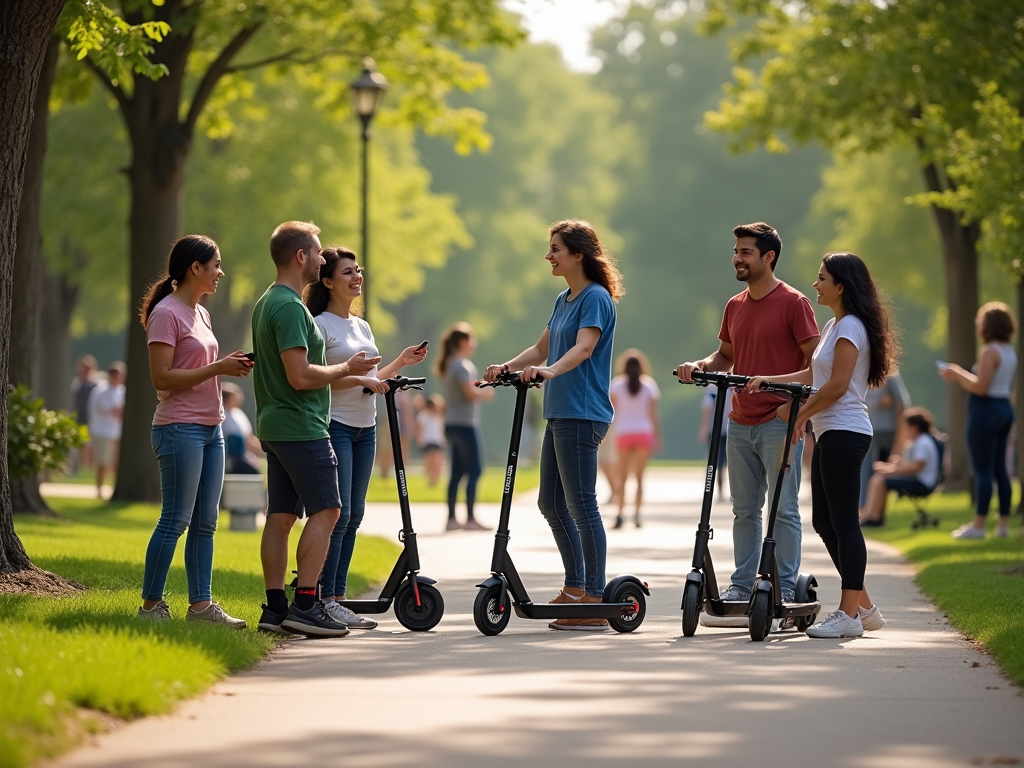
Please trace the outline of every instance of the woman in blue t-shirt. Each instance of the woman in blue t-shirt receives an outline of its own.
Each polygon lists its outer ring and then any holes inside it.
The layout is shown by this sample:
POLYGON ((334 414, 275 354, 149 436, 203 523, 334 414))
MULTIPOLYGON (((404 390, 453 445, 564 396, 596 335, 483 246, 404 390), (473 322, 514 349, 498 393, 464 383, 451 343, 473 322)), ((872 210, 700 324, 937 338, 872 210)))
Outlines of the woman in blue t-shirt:
MULTIPOLYGON (((601 602, 605 583, 606 536, 598 507, 596 493, 599 448, 614 414, 609 394, 616 315, 614 302, 623 294, 622 280, 612 257, 604 249, 591 224, 580 220, 565 220, 551 226, 549 252, 545 255, 553 275, 563 278, 569 287, 558 295, 548 325, 537 343, 506 363, 487 367, 485 379, 493 382, 502 371, 521 370, 523 379, 545 378, 543 415, 547 422, 541 451, 539 508, 550 525, 565 568, 565 585, 552 603, 601 602)), ((560 630, 602 630, 609 627, 605 619, 559 619, 548 626, 560 630)))

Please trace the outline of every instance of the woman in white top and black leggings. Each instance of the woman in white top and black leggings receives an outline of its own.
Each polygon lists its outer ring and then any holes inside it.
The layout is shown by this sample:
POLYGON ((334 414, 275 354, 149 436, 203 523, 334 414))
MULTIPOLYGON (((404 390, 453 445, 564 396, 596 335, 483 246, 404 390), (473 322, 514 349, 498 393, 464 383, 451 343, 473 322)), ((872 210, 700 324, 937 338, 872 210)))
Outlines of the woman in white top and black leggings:
POLYGON ((999 517, 995 536, 1007 537, 1011 502, 1011 484, 1006 465, 1006 445, 1014 419, 1014 412, 1009 398, 1017 365, 1017 354, 1009 342, 1016 330, 1016 323, 1010 307, 1001 302, 989 302, 979 309, 975 320, 977 336, 984 342, 971 373, 952 363, 939 370, 940 376, 947 381, 956 383, 968 392, 967 441, 974 475, 976 510, 974 521, 953 531, 954 538, 983 539, 994 479, 998 487, 999 517))
POLYGON ((842 592, 839 608, 806 633, 814 638, 860 637, 865 630, 879 629, 885 622, 863 585, 867 559, 858 511, 861 465, 871 443, 872 429, 865 400, 868 387, 880 387, 896 369, 897 345, 888 312, 863 261, 853 253, 826 253, 814 285, 818 304, 830 308, 836 316, 825 325, 808 369, 789 375, 752 378, 747 388, 755 392, 763 381, 811 383, 817 390, 800 409, 795 440, 811 418, 816 444, 811 466, 813 527, 820 535, 840 575, 842 592))

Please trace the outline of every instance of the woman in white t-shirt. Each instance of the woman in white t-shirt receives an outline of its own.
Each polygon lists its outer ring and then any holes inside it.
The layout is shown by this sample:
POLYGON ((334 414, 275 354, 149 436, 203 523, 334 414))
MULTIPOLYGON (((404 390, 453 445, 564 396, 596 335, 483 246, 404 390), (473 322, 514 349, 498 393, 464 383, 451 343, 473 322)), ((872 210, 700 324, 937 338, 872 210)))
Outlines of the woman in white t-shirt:
MULTIPOLYGON (((332 383, 329 434, 337 458, 341 512, 332 534, 328 552, 321 575, 321 599, 330 618, 355 629, 369 629, 376 626, 376 621, 358 615, 338 602, 346 598, 347 578, 358 529, 364 515, 366 495, 373 466, 376 446, 376 397, 362 392, 365 387, 378 394, 386 393, 388 386, 383 380, 398 374, 404 366, 421 363, 427 353, 426 348, 408 347, 388 366, 373 369, 365 376, 349 376, 332 383)), ((353 303, 362 296, 363 272, 353 252, 343 247, 327 247, 320 252, 325 262, 320 268, 319 281, 305 288, 304 300, 324 340, 327 365, 342 363, 361 351, 374 358, 379 354, 370 326, 353 311, 353 303)))
POLYGON ((861 514, 861 525, 869 527, 884 525, 887 496, 890 491, 904 492, 913 496, 926 496, 935 488, 941 476, 940 451, 934 431, 934 418, 928 410, 920 407, 913 407, 905 410, 901 416, 901 422, 905 427, 907 439, 901 455, 890 461, 880 461, 873 464, 873 473, 868 483, 867 499, 861 514))
POLYGON ((826 253, 814 284, 818 304, 830 308, 836 316, 825 325, 808 369, 788 375, 752 378, 747 389, 755 392, 764 381, 812 384, 817 390, 800 409, 794 441, 811 418, 816 442, 812 463, 812 521, 841 577, 842 593, 839 608, 806 633, 815 638, 860 637, 864 631, 884 627, 884 620, 863 586, 867 559, 858 508, 861 465, 870 445, 872 430, 865 398, 868 387, 880 387, 896 369, 898 349, 889 313, 863 261, 853 253, 826 253))
POLYGON ((619 509, 614 528, 622 528, 625 521, 625 485, 631 473, 636 479, 636 492, 634 502, 634 522, 637 527, 641 526, 640 510, 643 494, 643 478, 646 466, 652 452, 660 449, 660 429, 656 403, 660 398, 660 391, 656 382, 649 374, 649 365, 646 357, 639 349, 628 349, 619 356, 616 365, 619 374, 612 379, 609 394, 615 411, 616 445, 619 463, 617 474, 619 486, 619 509))

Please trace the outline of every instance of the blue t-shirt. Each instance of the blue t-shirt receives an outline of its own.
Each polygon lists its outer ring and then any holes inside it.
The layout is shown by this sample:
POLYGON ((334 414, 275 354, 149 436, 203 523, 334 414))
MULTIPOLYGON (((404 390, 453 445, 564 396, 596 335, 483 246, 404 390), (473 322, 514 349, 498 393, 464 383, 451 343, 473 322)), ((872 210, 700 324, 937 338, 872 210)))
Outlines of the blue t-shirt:
POLYGON ((570 302, 568 288, 557 297, 552 314, 547 325, 549 332, 549 351, 547 364, 552 365, 560 359, 576 344, 578 332, 581 328, 596 327, 602 334, 590 358, 572 370, 544 383, 544 419, 565 418, 587 420, 610 424, 614 413, 609 394, 612 363, 612 353, 616 315, 614 303, 608 291, 598 283, 591 283, 570 302))

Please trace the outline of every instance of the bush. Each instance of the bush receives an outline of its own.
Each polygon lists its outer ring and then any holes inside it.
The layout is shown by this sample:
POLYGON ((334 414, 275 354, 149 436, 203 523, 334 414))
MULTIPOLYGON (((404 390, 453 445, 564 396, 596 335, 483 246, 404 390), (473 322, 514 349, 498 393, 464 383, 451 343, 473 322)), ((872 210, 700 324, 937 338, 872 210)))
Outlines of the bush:
POLYGON ((28 387, 20 385, 9 393, 7 405, 8 415, 8 470, 11 478, 27 477, 48 470, 64 470, 69 452, 85 443, 87 439, 87 429, 66 412, 57 412, 45 409, 43 400, 39 398, 32 399, 28 387))

